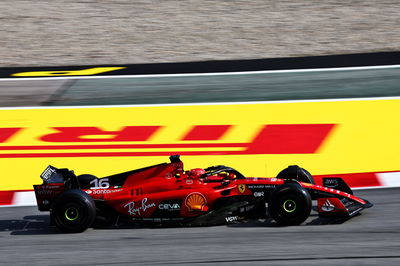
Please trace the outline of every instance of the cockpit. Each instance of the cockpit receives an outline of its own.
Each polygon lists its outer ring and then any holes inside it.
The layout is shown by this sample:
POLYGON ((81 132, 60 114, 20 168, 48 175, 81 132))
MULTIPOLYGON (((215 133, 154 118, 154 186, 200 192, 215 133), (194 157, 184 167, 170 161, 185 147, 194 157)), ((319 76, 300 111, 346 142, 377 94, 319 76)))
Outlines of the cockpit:
POLYGON ((245 178, 243 174, 242 174, 238 171, 230 167, 229 167, 222 165, 217 165, 219 166, 214 166, 204 169, 205 173, 201 175, 200 179, 203 179, 203 182, 215 182, 230 181, 238 179, 243 179, 245 178))

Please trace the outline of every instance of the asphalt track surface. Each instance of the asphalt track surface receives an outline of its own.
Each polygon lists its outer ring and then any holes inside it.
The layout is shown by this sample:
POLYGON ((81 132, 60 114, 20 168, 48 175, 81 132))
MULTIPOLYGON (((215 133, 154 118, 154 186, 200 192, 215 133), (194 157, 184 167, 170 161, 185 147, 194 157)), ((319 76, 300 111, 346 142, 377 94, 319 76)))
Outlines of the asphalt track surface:
POLYGON ((108 229, 90 229, 80 234, 62 234, 55 228, 48 226, 49 221, 47 213, 39 213, 35 207, 0 208, 0 264, 5 265, 168 265, 337 265, 400 265, 400 213, 398 209, 400 202, 400 187, 372 190, 359 190, 354 193, 371 201, 375 206, 362 212, 362 214, 342 223, 332 220, 319 218, 314 211, 304 225, 291 227, 277 227, 273 221, 252 221, 247 223, 227 226, 171 228, 130 228, 108 229))
POLYGON ((383 97, 400 96, 400 67, 388 68, 345 70, 311 71, 275 73, 225 74, 221 73, 214 75, 188 75, 174 76, 162 75, 144 77, 114 78, 85 78, 63 79, 0 80, 0 106, 4 107, 13 106, 62 106, 95 105, 148 104, 223 102, 267 101, 284 100, 325 99, 383 97))
POLYGON ((200 102, 229 102, 318 99, 376 97, 400 96, 400 67, 392 69, 319 72, 270 73, 227 75, 171 77, 95 80, 78 80, 73 84, 58 97, 50 100, 49 105, 136 104, 154 104, 200 102))

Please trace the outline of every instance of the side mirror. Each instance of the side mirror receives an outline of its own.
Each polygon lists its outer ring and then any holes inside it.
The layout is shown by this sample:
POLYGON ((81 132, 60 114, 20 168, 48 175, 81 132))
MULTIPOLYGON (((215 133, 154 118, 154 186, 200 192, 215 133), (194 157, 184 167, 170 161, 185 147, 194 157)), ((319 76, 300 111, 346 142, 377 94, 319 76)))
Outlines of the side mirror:
POLYGON ((224 179, 221 183, 222 186, 226 186, 230 184, 232 182, 230 180, 224 179))

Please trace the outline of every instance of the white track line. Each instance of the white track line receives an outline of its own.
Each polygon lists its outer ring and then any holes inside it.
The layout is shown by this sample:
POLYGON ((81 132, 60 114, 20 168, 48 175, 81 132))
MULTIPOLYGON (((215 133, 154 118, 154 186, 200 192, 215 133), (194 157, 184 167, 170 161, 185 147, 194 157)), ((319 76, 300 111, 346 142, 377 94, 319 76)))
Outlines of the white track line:
POLYGON ((335 102, 358 101, 366 101, 389 100, 399 100, 400 96, 394 96, 392 97, 377 97, 355 98, 348 98, 326 99, 287 100, 267 101, 257 101, 235 102, 230 102, 192 103, 180 103, 158 104, 148 104, 126 105, 99 105, 77 106, 39 106, 17 107, 0 107, 0 111, 3 110, 14 110, 49 109, 76 109, 99 108, 120 108, 143 107, 157 107, 180 106, 199 106, 222 105, 244 105, 267 104, 295 103, 302 103, 325 102, 335 102))
MULTIPOLYGON (((147 78, 170 77, 185 77, 218 76, 250 75, 263 74, 299 73, 316 72, 344 71, 371 70, 391 69, 400 68, 400 65, 386 65, 382 66, 374 66, 352 67, 323 68, 305 69, 298 69, 276 70, 254 71, 228 72, 199 73, 171 74, 164 74, 132 75, 125 75, 93 76, 56 76, 52 77, 20 78, 0 78, 0 82, 3 81, 22 81, 45 80, 54 80, 77 79, 109 79, 132 78, 147 78)), ((55 70, 53 71, 45 71, 48 72, 58 72, 61 70, 55 70)), ((89 67, 82 66, 82 69, 89 68, 93 68, 88 66, 89 67)), ((65 69, 68 69, 68 66, 65 66, 65 69)))

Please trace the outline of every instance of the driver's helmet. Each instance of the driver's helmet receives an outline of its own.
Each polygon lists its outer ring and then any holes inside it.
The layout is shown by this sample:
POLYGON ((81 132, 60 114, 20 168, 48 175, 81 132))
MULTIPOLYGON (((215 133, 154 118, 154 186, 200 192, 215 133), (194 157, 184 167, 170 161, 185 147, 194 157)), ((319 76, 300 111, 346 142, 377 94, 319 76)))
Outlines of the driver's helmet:
POLYGON ((201 168, 194 168, 196 169, 191 169, 189 172, 188 177, 191 178, 199 178, 204 174, 207 172, 203 169, 201 168))

